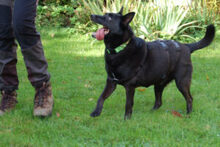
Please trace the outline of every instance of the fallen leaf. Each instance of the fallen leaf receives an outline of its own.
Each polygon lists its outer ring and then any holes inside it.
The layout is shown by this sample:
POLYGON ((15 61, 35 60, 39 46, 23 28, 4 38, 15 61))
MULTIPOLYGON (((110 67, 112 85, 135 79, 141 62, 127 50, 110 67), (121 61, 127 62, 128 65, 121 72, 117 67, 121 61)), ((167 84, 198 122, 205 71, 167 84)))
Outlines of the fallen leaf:
POLYGON ((86 88, 90 88, 93 87, 89 84, 85 84, 84 87, 86 88))
POLYGON ((89 98, 89 101, 93 101, 94 99, 93 98, 89 98))
POLYGON ((209 81, 209 77, 210 76, 206 75, 206 80, 209 81))
POLYGON ((171 111, 173 115, 173 116, 178 117, 182 117, 182 115, 178 112, 173 110, 171 111))
POLYGON ((73 118, 76 120, 77 121, 81 120, 80 119, 80 117, 77 116, 73 118))
POLYGON ((142 92, 146 90, 145 88, 138 88, 138 91, 142 92))
POLYGON ((60 113, 57 112, 56 115, 58 117, 60 117, 60 113))

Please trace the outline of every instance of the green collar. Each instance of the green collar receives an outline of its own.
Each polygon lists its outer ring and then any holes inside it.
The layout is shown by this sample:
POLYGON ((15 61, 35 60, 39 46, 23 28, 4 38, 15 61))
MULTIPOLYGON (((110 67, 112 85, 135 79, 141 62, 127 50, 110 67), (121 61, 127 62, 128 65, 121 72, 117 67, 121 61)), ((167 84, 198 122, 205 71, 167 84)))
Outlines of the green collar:
MULTIPOLYGON (((116 53, 116 54, 123 50, 127 45, 131 39, 128 40, 128 41, 115 48, 114 50, 116 53)), ((111 52, 107 47, 107 51, 109 55, 111 52)))

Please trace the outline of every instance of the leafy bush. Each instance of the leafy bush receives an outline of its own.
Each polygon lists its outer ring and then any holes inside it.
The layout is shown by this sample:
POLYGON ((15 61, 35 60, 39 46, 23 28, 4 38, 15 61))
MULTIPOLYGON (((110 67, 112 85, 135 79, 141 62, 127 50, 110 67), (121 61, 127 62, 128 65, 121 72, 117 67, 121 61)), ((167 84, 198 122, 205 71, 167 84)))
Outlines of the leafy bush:
POLYGON ((74 32, 87 33, 93 31, 97 29, 98 25, 94 25, 90 20, 90 14, 102 14, 105 12, 118 12, 123 5, 124 7, 124 14, 133 11, 137 12, 131 24, 137 36, 138 36, 147 40, 162 39, 183 39, 189 41, 194 40, 201 36, 201 30, 208 24, 215 23, 219 23, 219 3, 215 0, 194 0, 191 4, 187 3, 183 5, 176 4, 177 1, 171 0, 150 0, 146 1, 142 0, 78 0, 43 0, 38 7, 37 26, 44 26, 69 27, 70 32, 74 32), (193 34, 190 36, 186 34, 193 34))
POLYGON ((36 22, 38 26, 48 26, 65 27, 69 26, 70 27, 75 27, 75 25, 80 24, 87 24, 89 21, 89 16, 90 14, 86 12, 82 5, 78 4, 77 8, 74 8, 74 7, 70 5, 66 5, 62 6, 51 4, 53 5, 47 5, 43 6, 39 5, 37 9, 38 14, 37 17, 36 22))
POLYGON ((73 3, 77 4, 77 1, 75 0, 39 0, 39 4, 42 5, 54 4, 59 5, 68 5, 73 3))
POLYGON ((74 13, 74 9, 71 7, 66 5, 64 6, 60 6, 50 5, 48 6, 38 6, 38 11, 37 24, 40 26, 50 25, 59 26, 69 26, 75 22, 71 22, 71 18, 73 17, 74 13))
POLYGON ((131 11, 135 11, 136 15, 131 25, 132 25, 137 36, 139 36, 148 40, 153 40, 157 38, 165 39, 182 39, 189 40, 196 38, 197 34, 195 33, 200 31, 197 30, 203 28, 208 24, 217 23, 218 16, 213 8, 213 7, 217 2, 208 3, 204 0, 202 2, 198 0, 192 1, 192 4, 186 3, 185 5, 181 5, 177 4, 174 0, 149 0, 148 2, 141 0, 134 0, 136 1, 128 0, 106 0, 105 2, 101 0, 94 1, 92 0, 83 0, 86 9, 90 10, 91 13, 98 14, 103 14, 103 12, 118 12, 123 5, 124 7, 124 13, 131 11), (194 36, 185 35, 187 34, 191 34, 194 36))
POLYGON ((37 9, 38 14, 37 16, 36 23, 38 27, 50 26, 55 27, 69 27, 74 28, 74 31, 71 30, 70 32, 75 32, 75 31, 83 33, 85 33, 89 30, 93 28, 98 28, 92 24, 90 20, 90 13, 86 10, 82 4, 82 0, 68 0, 64 1, 54 0, 43 0, 40 4, 37 9), (61 5, 61 4, 65 4, 66 5, 61 5))

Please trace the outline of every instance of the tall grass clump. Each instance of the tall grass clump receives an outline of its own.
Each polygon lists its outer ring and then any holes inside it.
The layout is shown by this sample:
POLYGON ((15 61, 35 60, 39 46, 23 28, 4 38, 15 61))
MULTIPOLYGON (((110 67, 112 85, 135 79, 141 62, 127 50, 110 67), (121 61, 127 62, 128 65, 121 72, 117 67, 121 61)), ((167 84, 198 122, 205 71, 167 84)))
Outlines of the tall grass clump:
POLYGON ((133 11, 137 13, 134 19, 131 24, 137 36, 138 36, 147 40, 162 39, 178 39, 187 40, 192 41, 190 40, 195 40, 196 37, 201 35, 197 35, 198 30, 205 28, 209 24, 214 23, 218 24, 219 20, 216 9, 219 7, 216 7, 217 3, 215 0, 212 0, 212 3, 205 0, 198 0, 192 1, 188 0, 182 1, 185 3, 178 3, 173 0, 149 0, 148 2, 140 0, 105 0, 107 1, 99 0, 96 1, 92 0, 83 0, 85 6, 91 13, 95 14, 99 14, 101 15, 106 12, 118 12, 123 5, 124 7, 124 14, 133 11), (186 34, 192 34, 191 36, 186 34))

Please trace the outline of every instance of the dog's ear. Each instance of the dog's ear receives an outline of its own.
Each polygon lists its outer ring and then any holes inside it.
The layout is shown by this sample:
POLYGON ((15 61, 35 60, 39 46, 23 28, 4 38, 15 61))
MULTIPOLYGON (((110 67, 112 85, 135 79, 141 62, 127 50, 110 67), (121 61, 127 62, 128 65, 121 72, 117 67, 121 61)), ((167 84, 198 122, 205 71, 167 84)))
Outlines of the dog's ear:
POLYGON ((122 6, 119 12, 118 13, 118 14, 123 15, 123 6, 122 6))
POLYGON ((127 14, 122 17, 122 21, 124 25, 128 25, 132 20, 135 14, 135 12, 131 12, 127 14))

